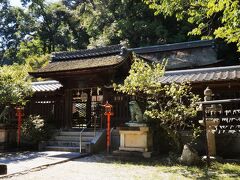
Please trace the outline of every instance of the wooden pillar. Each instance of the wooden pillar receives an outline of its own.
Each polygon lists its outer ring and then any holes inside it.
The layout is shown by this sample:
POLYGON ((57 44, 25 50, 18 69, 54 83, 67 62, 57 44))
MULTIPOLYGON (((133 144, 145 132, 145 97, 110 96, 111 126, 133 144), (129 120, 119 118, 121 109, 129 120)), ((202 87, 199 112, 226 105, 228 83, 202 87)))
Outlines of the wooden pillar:
POLYGON ((63 106, 65 106, 64 101, 64 97, 60 96, 62 97, 57 97, 55 101, 54 108, 55 106, 54 113, 54 123, 55 123, 57 128, 63 128, 64 126, 64 111, 65 107, 63 106))
POLYGON ((87 90, 87 96, 86 111, 86 115, 87 125, 89 123, 88 127, 91 127, 91 103, 92 99, 90 98, 92 98, 90 94, 90 90, 87 90))
POLYGON ((63 128, 68 129, 72 128, 72 90, 70 89, 65 89, 64 94, 64 113, 63 128))

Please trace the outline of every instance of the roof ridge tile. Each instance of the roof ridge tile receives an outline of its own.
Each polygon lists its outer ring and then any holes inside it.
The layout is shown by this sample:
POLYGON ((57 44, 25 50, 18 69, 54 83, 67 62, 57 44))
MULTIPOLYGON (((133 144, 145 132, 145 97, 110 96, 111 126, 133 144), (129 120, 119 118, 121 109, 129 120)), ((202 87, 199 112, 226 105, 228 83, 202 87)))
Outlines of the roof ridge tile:
POLYGON ((116 44, 118 45, 113 45, 104 47, 100 47, 91 49, 84 49, 73 51, 68 51, 56 52, 52 53, 52 61, 58 61, 71 59, 84 58, 98 56, 102 56, 107 55, 120 53, 121 51, 122 45, 120 44, 116 44))

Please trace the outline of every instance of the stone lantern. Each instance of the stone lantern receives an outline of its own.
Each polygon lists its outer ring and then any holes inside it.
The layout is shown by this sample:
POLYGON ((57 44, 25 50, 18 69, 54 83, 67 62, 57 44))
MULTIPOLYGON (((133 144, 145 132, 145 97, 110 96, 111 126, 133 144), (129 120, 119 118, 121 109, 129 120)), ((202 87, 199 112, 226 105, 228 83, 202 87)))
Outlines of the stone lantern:
MULTIPOLYGON (((219 118, 215 117, 206 117, 205 115, 205 123, 204 120, 200 120, 199 122, 202 126, 206 126, 206 133, 208 150, 208 154, 211 156, 216 156, 216 149, 215 134, 216 128, 219 124, 220 122, 219 118)), ((216 113, 222 110, 222 106, 220 105, 213 104, 203 108, 203 113, 207 114, 216 115, 216 113)), ((211 89, 208 86, 204 91, 204 101, 211 101, 212 99, 213 94, 211 89)))

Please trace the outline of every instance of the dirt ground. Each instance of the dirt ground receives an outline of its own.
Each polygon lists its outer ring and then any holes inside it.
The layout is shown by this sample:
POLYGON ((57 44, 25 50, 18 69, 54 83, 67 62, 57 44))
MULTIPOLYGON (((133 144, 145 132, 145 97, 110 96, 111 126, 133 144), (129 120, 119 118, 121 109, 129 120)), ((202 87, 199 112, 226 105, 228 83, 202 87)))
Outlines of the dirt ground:
POLYGON ((148 179, 146 180, 153 179, 172 179, 170 173, 160 172, 158 167, 156 167, 149 165, 141 165, 124 163, 120 163, 112 161, 108 161, 103 155, 95 155, 91 156, 74 160, 68 162, 47 167, 24 174, 19 174, 12 177, 6 178, 4 179, 25 180, 50 180, 48 179, 57 180, 77 180, 82 179, 86 180, 91 179, 102 180, 107 179, 111 180, 120 179, 148 179))
POLYGON ((185 166, 178 164, 172 164, 172 161, 167 157, 160 158, 147 160, 145 159, 137 159, 128 157, 128 159, 122 160, 120 161, 110 156, 106 156, 106 154, 98 154, 95 155, 84 157, 58 164, 47 166, 42 166, 36 169, 36 168, 29 171, 25 171, 22 173, 18 173, 11 177, 0 177, 0 179, 19 180, 109 180, 136 180, 134 179, 141 180, 155 180, 190 179, 234 179, 240 179, 240 164, 232 163, 212 163, 211 168, 206 168, 206 166, 185 166))

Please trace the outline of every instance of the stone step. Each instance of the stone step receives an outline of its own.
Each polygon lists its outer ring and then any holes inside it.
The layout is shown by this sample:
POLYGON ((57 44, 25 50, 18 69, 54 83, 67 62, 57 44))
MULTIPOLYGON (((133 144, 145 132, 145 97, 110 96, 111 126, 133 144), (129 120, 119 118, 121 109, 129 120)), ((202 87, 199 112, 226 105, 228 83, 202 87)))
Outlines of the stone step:
MULTIPOLYGON (((80 140, 80 131, 76 131, 72 130, 74 131, 57 131, 53 137, 53 138, 46 142, 47 145, 45 149, 51 151, 64 151, 75 152, 79 152, 80 140)), ((95 137, 94 134, 97 136, 100 131, 98 131, 94 133, 93 129, 85 129, 81 136, 82 140, 82 145, 81 143, 82 148, 82 152, 86 151, 85 150, 86 144, 90 143, 94 138, 95 137)))
MULTIPOLYGON (((59 136, 55 136, 52 140, 63 141, 80 141, 80 137, 78 136, 67 136, 57 135, 59 136)), ((89 136, 83 136, 81 137, 83 142, 90 141, 95 137, 89 136)))
MULTIPOLYGON (((80 146, 80 142, 78 141, 58 141, 50 140, 46 142, 48 143, 47 144, 50 146, 64 146, 68 147, 66 146, 73 147, 78 147, 80 146)), ((84 146, 89 143, 91 142, 86 141, 88 142, 82 142, 82 146, 84 146)))
MULTIPOLYGON (((46 146, 45 150, 50 151, 59 151, 74 152, 79 152, 79 147, 72 147, 58 146, 46 146)), ((82 147, 82 151, 83 150, 86 148, 82 147)))
MULTIPOLYGON (((59 131, 57 135, 64 136, 80 136, 80 132, 70 131, 60 131, 60 133, 59 131)), ((82 136, 94 136, 94 132, 92 131, 84 131, 83 133, 82 131, 82 136)))

